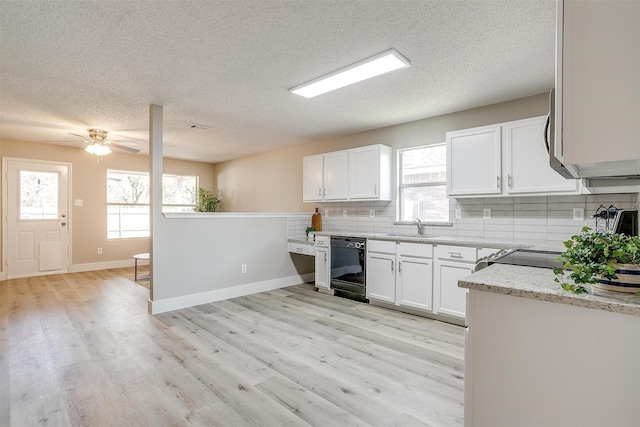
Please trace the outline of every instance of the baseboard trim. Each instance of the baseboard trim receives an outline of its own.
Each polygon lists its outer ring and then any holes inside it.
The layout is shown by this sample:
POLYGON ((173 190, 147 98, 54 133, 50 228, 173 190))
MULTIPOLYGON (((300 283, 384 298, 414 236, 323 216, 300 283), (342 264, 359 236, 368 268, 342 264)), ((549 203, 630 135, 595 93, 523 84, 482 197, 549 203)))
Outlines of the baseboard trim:
POLYGON ((187 295, 159 300, 148 300, 148 312, 153 315, 195 306, 207 303, 219 301, 281 288, 302 283, 310 282, 314 280, 314 273, 306 273, 308 274, 297 275, 242 285, 194 294, 187 295))
POLYGON ((101 262, 95 263, 75 264, 71 265, 70 272, 82 272, 98 270, 117 268, 129 267, 133 267, 134 263, 134 259, 128 259, 124 260, 120 260, 101 262))

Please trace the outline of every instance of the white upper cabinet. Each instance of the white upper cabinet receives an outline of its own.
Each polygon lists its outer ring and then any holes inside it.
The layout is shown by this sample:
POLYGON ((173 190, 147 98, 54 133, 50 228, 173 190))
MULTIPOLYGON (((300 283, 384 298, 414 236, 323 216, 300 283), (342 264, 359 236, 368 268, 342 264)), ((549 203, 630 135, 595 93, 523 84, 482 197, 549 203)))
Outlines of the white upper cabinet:
POLYGON ((343 200, 347 198, 348 184, 348 155, 347 151, 339 151, 326 154, 324 154, 324 184, 325 188, 324 195, 324 200, 343 200))
POLYGON ((390 147, 382 145, 373 145, 349 150, 349 198, 363 200, 391 200, 391 156, 392 150, 390 147))
POLYGON ((506 196, 560 194, 579 194, 582 189, 579 180, 563 178, 549 166, 549 158, 544 142, 545 117, 533 118, 447 133, 447 185, 448 195, 455 197, 506 196))
POLYGON ((452 196, 465 196, 495 194, 501 194, 501 129, 500 125, 495 125, 450 132, 446 133, 447 155, 447 195, 452 196))
POLYGON ((548 166, 549 158, 544 145, 543 137, 545 117, 533 118, 506 123, 504 127, 506 155, 507 181, 505 191, 509 195, 540 193, 573 192, 578 191, 578 180, 564 178, 548 166))
POLYGON ((580 177, 587 177, 629 174, 638 174, 640 169, 640 1, 558 1, 558 14, 556 70, 556 127, 555 131, 556 157, 561 158, 565 165, 573 165, 580 177))
POLYGON ((317 155, 303 158, 303 201, 321 201, 323 197, 324 186, 323 181, 323 155, 317 155))
POLYGON ((303 201, 336 201, 359 200, 391 200, 391 160, 392 148, 382 145, 373 145, 354 149, 332 152, 314 156, 304 157, 303 162, 303 201))

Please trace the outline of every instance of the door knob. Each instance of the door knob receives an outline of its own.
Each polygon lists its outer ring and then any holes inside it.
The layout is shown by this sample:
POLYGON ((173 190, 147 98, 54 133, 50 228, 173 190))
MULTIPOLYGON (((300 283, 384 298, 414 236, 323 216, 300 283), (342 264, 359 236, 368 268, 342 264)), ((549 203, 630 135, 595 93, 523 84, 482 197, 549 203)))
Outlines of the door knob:
POLYGON ((66 218, 66 214, 61 214, 62 219, 63 218, 66 218))
POLYGON ((66 222, 62 222, 61 224, 62 226, 66 226, 67 223, 66 222))

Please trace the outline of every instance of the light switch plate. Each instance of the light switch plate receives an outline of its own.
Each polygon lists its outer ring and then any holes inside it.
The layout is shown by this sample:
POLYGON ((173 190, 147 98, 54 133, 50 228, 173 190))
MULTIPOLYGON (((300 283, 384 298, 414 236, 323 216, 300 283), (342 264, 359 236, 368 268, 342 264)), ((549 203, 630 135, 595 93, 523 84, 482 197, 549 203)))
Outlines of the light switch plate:
POLYGON ((345 208, 343 211, 343 217, 347 217, 347 211, 345 208))
POLYGON ((461 219, 462 217, 461 209, 455 209, 455 218, 457 219, 461 219))
POLYGON ((75 199, 74 201, 74 205, 77 206, 83 206, 83 199, 75 199))
POLYGON ((579 221, 583 221, 584 219, 584 208, 573 208, 573 220, 579 221))
POLYGON ((491 219, 491 209, 489 208, 484 208, 483 211, 483 219, 487 219, 485 220, 491 219))
POLYGON ((324 215, 325 217, 329 217, 329 210, 327 209, 324 210, 324 215))

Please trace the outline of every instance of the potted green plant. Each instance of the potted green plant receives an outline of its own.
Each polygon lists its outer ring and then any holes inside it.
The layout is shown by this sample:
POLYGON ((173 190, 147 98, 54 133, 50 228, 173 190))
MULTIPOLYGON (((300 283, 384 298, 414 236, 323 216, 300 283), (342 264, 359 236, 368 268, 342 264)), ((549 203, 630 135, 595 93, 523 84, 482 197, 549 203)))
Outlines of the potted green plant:
POLYGON ((587 293, 586 284, 610 290, 630 292, 636 292, 640 290, 640 237, 621 234, 592 232, 589 227, 583 227, 580 234, 572 236, 568 241, 564 242, 565 249, 558 258, 563 263, 562 268, 554 267, 555 281, 561 285, 563 289, 576 293, 587 293), (569 277, 574 283, 566 281, 567 271, 569 277))
POLYGON ((221 202, 221 200, 210 191, 199 187, 197 194, 197 201, 193 211, 198 212, 215 212, 219 210, 221 202))
POLYGON ((314 233, 315 231, 314 227, 308 226, 305 231, 307 238, 308 241, 314 241, 314 237, 315 237, 314 233))

